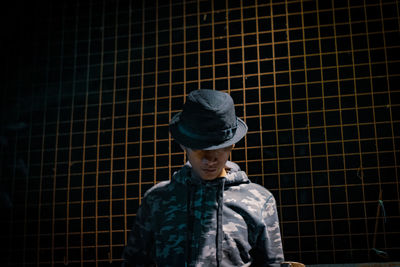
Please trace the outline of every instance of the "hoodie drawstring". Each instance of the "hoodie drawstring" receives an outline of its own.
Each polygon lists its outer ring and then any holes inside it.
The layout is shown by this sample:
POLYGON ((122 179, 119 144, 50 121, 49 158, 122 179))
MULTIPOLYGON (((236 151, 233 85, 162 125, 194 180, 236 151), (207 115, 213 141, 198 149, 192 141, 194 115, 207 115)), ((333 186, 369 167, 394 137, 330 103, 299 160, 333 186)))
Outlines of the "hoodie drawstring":
POLYGON ((221 266, 222 258, 222 254, 223 233, 223 215, 223 198, 225 182, 225 179, 222 179, 222 181, 220 185, 220 190, 218 190, 217 195, 218 202, 217 221, 217 230, 216 247, 217 267, 221 266))
POLYGON ((192 190, 192 184, 190 180, 188 180, 187 183, 187 218, 186 247, 186 262, 185 266, 190 266, 191 261, 192 247, 192 241, 193 225, 194 215, 193 211, 192 190))

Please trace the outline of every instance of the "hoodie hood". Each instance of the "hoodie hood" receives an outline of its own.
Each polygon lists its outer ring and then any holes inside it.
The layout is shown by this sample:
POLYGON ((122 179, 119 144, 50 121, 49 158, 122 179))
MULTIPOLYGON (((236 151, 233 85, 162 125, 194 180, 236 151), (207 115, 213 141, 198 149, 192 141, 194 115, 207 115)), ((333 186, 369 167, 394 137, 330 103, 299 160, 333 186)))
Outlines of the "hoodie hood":
POLYGON ((195 184, 214 185, 212 184, 219 185, 224 179, 224 186, 225 188, 230 186, 248 183, 251 183, 245 172, 241 171, 240 167, 236 163, 229 161, 226 162, 225 167, 227 175, 223 178, 220 178, 209 181, 202 180, 195 177, 191 177, 191 165, 189 160, 179 171, 175 172, 172 178, 172 182, 175 182, 183 184, 191 183, 195 184))

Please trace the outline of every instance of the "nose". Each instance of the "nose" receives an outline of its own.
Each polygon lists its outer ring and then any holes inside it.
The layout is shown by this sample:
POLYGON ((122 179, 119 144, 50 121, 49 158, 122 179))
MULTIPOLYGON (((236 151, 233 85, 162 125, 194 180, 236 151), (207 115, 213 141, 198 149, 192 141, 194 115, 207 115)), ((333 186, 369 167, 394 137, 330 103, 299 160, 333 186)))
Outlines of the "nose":
POLYGON ((212 163, 216 162, 218 158, 217 155, 216 151, 215 151, 209 150, 211 151, 205 151, 203 158, 203 161, 206 161, 208 163, 212 163))

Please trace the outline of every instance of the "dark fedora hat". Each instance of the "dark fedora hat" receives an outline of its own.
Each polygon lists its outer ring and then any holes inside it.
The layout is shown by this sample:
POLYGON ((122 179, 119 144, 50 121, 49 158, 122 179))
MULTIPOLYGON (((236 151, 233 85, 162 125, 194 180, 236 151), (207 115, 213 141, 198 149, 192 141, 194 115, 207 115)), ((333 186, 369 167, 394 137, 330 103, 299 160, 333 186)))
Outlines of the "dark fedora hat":
POLYGON ((236 116, 233 100, 229 94, 220 91, 207 89, 194 90, 188 95, 182 111, 175 115, 170 122, 169 127, 171 134, 178 143, 186 147, 194 149, 210 150, 217 149, 229 146, 238 142, 247 132, 248 127, 241 119, 236 116))

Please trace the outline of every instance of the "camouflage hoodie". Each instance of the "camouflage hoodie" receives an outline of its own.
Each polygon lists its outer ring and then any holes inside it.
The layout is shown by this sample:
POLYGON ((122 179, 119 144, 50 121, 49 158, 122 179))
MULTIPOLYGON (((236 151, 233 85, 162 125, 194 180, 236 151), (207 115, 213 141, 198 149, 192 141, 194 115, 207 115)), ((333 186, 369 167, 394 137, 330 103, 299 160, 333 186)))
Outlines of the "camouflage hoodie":
POLYGON ((129 236, 128 243, 123 254, 124 266, 175 266, 279 266, 284 259, 275 199, 271 193, 263 187, 250 181, 245 173, 234 163, 228 161, 226 165, 228 176, 210 181, 205 181, 191 177, 191 165, 187 164, 172 176, 171 181, 162 182, 154 186, 146 192, 142 204, 137 213, 135 223, 129 236))

